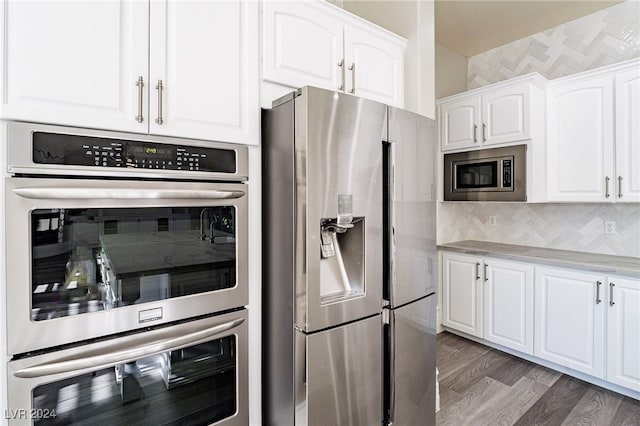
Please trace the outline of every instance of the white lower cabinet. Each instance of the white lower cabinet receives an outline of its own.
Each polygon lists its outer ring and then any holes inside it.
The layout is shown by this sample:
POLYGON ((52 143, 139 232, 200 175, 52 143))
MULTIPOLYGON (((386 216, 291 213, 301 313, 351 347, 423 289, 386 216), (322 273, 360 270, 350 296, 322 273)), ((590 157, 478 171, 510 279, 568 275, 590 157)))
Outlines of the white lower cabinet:
POLYGON ((587 381, 591 376, 598 385, 611 384, 613 390, 629 389, 637 399, 640 395, 640 279, 609 275, 581 270, 547 266, 470 254, 442 251, 442 325, 451 331, 457 331, 503 348, 515 350, 514 355, 526 354, 530 360, 546 361, 545 365, 568 368, 576 372, 576 376, 587 381))
POLYGON ((584 273, 572 270, 538 267, 535 273, 535 315, 536 319, 535 336, 535 356, 599 378, 604 378, 605 346, 604 342, 605 320, 605 290, 606 276, 584 273))
POLYGON ((533 356, 533 302, 534 280, 534 267, 529 264, 490 258, 484 258, 484 339, 497 344, 514 349, 533 356))
POLYGON ((606 335, 607 347, 607 356, 606 381, 640 392, 640 280, 618 277, 609 277, 607 284, 607 296, 608 300, 606 304, 607 316, 607 331, 606 335))
POLYGON ((483 257, 445 252, 442 257, 443 262, 442 273, 442 288, 443 296, 442 321, 443 325, 476 337, 482 337, 483 328, 482 323, 483 316, 482 311, 483 289, 480 278, 480 271, 483 257))

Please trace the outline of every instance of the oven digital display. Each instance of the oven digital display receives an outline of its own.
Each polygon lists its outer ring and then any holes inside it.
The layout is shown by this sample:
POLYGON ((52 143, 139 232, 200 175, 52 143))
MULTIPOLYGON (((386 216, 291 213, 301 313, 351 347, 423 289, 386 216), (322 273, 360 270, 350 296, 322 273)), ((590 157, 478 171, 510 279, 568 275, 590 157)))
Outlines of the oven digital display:
POLYGON ((127 149, 127 156, 140 158, 141 157, 150 157, 166 159, 172 159, 174 156, 174 150, 168 148, 151 145, 136 145, 128 144, 127 149))

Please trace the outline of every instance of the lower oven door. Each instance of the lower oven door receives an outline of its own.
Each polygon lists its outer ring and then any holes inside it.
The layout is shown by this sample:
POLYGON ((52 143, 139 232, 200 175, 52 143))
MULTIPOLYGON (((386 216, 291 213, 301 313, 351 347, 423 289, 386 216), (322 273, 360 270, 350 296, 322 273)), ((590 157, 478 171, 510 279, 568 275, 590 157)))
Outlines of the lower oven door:
POLYGON ((239 183, 224 183, 23 178, 14 177, 5 179, 6 220, 8 354, 13 355, 165 323, 243 306, 248 303, 247 253, 247 185, 239 183))
POLYGON ((248 424, 247 341, 247 311, 243 309, 238 311, 147 331, 8 362, 8 407, 4 414, 9 424, 140 425, 232 425, 248 424))

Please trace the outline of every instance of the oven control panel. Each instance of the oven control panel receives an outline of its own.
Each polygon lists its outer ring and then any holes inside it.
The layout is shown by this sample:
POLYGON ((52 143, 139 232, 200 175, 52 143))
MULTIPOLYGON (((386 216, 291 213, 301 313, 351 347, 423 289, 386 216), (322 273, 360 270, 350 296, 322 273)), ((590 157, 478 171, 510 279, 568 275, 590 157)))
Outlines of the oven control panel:
POLYGON ((33 137, 33 162, 39 164, 55 164, 79 166, 152 169, 163 170, 176 170, 202 172, 236 173, 236 153, 234 149, 209 148, 148 142, 40 132, 34 132, 33 137))

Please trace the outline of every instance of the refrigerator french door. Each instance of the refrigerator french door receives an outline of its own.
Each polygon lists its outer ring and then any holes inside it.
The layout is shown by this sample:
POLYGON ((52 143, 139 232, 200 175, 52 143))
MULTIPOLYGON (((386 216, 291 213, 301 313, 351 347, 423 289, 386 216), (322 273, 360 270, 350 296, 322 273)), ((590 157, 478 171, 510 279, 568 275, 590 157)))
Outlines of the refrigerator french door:
POLYGON ((127 334, 82 345, 76 345, 60 350, 12 360, 8 364, 8 407, 3 414, 10 425, 107 425, 201 425, 205 424, 226 425, 248 424, 248 369, 247 313, 244 308, 232 312, 159 327, 141 333, 127 334))
POLYGON ((384 334, 384 380, 385 384, 384 407, 384 424, 405 425, 419 424, 435 425, 435 301, 437 253, 436 244, 436 198, 434 124, 432 120, 410 112, 389 107, 388 135, 383 144, 384 154, 384 225, 384 304, 383 315, 385 319, 384 334))
POLYGON ((6 301, 8 352, 9 356, 60 346, 248 305, 247 253, 248 237, 246 147, 80 129, 22 123, 9 123, 7 136, 9 176, 4 179, 6 234, 6 301))
POLYGON ((372 101, 311 87, 306 87, 278 102, 263 114, 263 343, 263 420, 266 424, 309 425, 364 425, 379 424, 382 417, 382 241, 383 237, 382 204, 382 139, 386 132, 387 107, 372 101))

